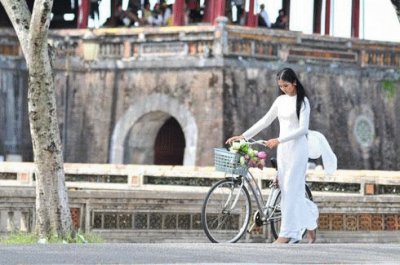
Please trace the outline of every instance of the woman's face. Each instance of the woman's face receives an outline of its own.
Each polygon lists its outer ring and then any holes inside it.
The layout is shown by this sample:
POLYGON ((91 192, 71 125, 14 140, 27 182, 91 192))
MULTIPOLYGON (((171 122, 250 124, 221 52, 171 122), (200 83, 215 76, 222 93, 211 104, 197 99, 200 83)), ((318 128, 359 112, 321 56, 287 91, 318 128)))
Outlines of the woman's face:
POLYGON ((277 82, 279 87, 283 93, 287 94, 285 95, 293 96, 297 94, 297 89, 295 83, 291 83, 283 80, 278 80, 277 82))

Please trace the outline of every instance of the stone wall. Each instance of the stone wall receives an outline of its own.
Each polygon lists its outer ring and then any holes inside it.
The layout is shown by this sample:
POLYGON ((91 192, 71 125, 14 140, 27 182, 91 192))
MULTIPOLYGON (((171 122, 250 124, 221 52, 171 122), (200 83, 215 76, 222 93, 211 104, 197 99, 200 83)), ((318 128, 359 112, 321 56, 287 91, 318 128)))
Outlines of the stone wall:
MULTIPOLYGON (((57 48, 57 59, 55 63, 55 79, 57 92, 58 114, 67 162, 152 164, 154 160, 154 140, 163 123, 171 116, 177 120, 185 136, 184 165, 209 165, 213 163, 212 148, 223 145, 224 140, 231 135, 241 133, 262 117, 277 95, 275 74, 282 67, 292 67, 299 75, 309 94, 312 110, 310 128, 324 133, 338 157, 338 168, 361 169, 397 169, 400 165, 400 141, 396 133, 399 129, 398 109, 400 50, 395 44, 364 41, 302 34, 298 32, 265 30, 222 25, 173 28, 104 29, 87 32, 83 30, 55 31, 50 34, 51 41, 57 48)), ((26 106, 26 91, 27 87, 25 67, 17 49, 10 54, 0 55, 0 94, 0 120, 5 126, 0 127, 0 154, 21 154, 24 161, 32 161, 26 106)), ((276 122, 271 129, 261 133, 259 137, 268 138, 279 134, 276 122)), ((2 32, 9 44, 17 41, 8 31, 2 32)))
MULTIPOLYGON (((399 98, 400 82, 394 83, 394 93, 388 92, 384 86, 384 79, 396 80, 396 75, 390 70, 360 69, 347 66, 336 68, 328 66, 308 64, 304 65, 292 64, 279 62, 275 63, 253 64, 242 59, 246 62, 230 61, 224 69, 224 137, 242 133, 264 115, 278 94, 278 88, 276 84, 276 73, 280 67, 292 67, 298 74, 309 96, 311 107, 310 129, 320 131, 326 136, 338 158, 338 167, 345 169, 357 168, 372 169, 396 169, 400 167, 400 142, 397 138, 397 133, 400 129, 400 118, 397 114, 400 110, 399 98)), ((276 121, 270 130, 260 133, 259 138, 277 137, 278 133, 278 124, 276 121)))
MULTIPOLYGON (((199 67, 198 63, 185 62, 191 66, 181 64, 177 68, 175 60, 166 60, 159 67, 156 61, 149 66, 143 66, 140 62, 103 65, 91 65, 90 70, 77 72, 73 71, 69 77, 67 132, 67 144, 66 161, 75 162, 153 164, 152 152, 156 135, 158 131, 168 117, 174 117, 180 123, 186 139, 185 164, 190 165, 206 165, 212 163, 212 148, 222 142, 222 71, 215 67, 199 67), (139 152, 141 156, 134 154, 139 152)), ((63 118, 63 110, 66 106, 63 101, 66 91, 66 84, 64 72, 59 72, 56 76, 58 95, 60 122, 63 118)))
POLYGON ((20 59, 8 58, 0 57, 0 140, 0 155, 6 160, 19 160, 32 161, 32 151, 28 117, 27 112, 27 75, 24 61, 20 59))

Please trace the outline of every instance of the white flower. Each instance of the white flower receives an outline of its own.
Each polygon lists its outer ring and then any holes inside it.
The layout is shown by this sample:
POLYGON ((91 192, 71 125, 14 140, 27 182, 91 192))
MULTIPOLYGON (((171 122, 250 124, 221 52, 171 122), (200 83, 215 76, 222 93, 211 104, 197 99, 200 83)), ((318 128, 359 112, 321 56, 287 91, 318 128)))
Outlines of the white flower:
POLYGON ((239 142, 235 142, 233 143, 231 148, 233 148, 235 150, 239 150, 241 145, 239 142))

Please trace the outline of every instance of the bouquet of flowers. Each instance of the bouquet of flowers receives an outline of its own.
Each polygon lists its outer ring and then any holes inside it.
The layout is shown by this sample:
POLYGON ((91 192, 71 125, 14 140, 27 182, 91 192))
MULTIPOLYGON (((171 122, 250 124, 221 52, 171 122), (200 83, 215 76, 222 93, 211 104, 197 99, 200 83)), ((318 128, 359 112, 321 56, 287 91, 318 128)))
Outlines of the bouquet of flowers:
POLYGON ((263 151, 257 151, 250 147, 249 143, 243 140, 242 140, 238 142, 234 142, 230 148, 229 149, 230 152, 240 154, 240 164, 242 165, 246 165, 249 167, 256 167, 262 170, 265 165, 265 159, 267 158, 267 154, 263 151))

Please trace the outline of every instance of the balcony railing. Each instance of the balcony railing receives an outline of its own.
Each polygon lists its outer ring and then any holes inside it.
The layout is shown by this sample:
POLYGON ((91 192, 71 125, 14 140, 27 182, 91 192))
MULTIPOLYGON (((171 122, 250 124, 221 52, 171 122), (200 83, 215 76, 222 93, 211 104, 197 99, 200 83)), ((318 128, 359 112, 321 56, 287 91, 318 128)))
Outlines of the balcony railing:
MULTIPOLYGON (((340 64, 363 67, 372 67, 395 68, 400 67, 400 46, 396 43, 370 41, 355 39, 303 34, 299 32, 233 26, 222 24, 215 26, 206 25, 196 26, 149 28, 122 28, 87 30, 55 30, 50 32, 49 39, 50 43, 57 47, 56 51, 59 57, 67 56, 77 56, 89 61, 94 60, 142 60, 158 58, 207 57, 249 57, 261 60, 275 60, 315 64, 340 64)), ((18 46, 18 41, 11 29, 1 29, 0 34, 0 55, 7 56, 22 56, 21 52, 18 46)))

